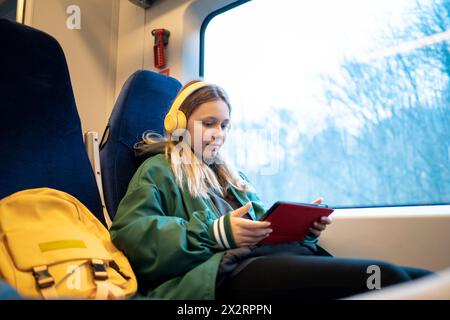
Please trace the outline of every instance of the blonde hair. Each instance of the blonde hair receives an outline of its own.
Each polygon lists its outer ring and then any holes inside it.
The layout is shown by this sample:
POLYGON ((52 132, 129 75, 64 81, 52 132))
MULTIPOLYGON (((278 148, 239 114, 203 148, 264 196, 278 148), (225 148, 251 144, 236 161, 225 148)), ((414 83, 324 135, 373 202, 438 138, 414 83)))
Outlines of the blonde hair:
MULTIPOLYGON (((200 197, 209 198, 208 191, 212 189, 221 196, 225 196, 229 184, 234 188, 242 192, 249 192, 251 187, 237 172, 220 153, 215 158, 215 162, 210 166, 196 156, 189 144, 182 140, 175 139, 175 136, 171 133, 166 132, 164 138, 160 139, 147 138, 143 140, 147 144, 164 141, 166 142, 165 151, 165 156, 168 161, 180 188, 187 186, 189 193, 195 198, 200 197)), ((210 84, 209 85, 198 89, 185 99, 179 109, 185 113, 187 120, 195 109, 204 103, 212 101, 221 100, 226 103, 231 114, 231 105, 227 95, 223 89, 216 85, 210 84)), ((191 81, 182 88, 180 92, 188 86, 198 81, 191 81)))

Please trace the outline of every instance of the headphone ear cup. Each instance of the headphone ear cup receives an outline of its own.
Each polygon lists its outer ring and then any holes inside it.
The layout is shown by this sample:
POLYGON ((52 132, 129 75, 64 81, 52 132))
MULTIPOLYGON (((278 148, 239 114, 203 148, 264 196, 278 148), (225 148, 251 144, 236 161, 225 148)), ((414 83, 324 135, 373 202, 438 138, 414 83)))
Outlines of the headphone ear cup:
POLYGON ((164 122, 164 127, 167 132, 172 133, 177 127, 177 120, 173 115, 169 114, 165 117, 164 122))
POLYGON ((186 129, 187 127, 187 121, 186 116, 183 111, 178 110, 177 117, 178 115, 178 122, 176 128, 177 129, 186 129))

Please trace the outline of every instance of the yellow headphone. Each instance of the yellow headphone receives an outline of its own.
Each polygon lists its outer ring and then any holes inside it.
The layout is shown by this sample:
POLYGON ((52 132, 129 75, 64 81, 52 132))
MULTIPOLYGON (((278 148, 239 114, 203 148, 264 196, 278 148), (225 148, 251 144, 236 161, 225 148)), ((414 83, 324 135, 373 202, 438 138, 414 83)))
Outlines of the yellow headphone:
POLYGON ((182 104, 185 100, 187 98, 193 93, 199 89, 203 87, 208 86, 209 84, 201 81, 200 82, 196 82, 183 89, 172 104, 170 109, 167 114, 164 120, 164 127, 167 132, 170 133, 174 132, 177 129, 185 129, 187 126, 187 119, 185 114, 181 111, 179 109, 182 104))

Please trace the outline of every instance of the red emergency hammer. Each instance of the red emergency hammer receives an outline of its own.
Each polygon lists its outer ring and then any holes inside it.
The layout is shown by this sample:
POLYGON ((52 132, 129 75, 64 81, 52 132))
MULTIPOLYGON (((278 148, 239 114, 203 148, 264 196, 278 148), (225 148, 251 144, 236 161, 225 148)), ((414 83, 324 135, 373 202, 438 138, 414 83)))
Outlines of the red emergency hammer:
POLYGON ((153 31, 152 29, 152 34, 155 38, 154 47, 153 46, 154 52, 154 66, 159 69, 163 68, 166 66, 167 58, 166 60, 165 48, 168 44, 170 33, 168 30, 164 29, 154 29, 153 31))

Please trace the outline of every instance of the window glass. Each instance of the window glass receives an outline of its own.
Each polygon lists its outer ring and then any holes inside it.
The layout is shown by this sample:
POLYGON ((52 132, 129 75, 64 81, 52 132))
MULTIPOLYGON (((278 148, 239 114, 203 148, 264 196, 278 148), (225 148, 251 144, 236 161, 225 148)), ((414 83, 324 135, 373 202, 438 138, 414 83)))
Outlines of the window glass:
POLYGON ((232 129, 224 150, 233 163, 249 177, 267 206, 278 200, 309 202, 323 195, 326 203, 337 208, 352 207, 449 204, 450 197, 450 0, 304 0, 253 0, 215 16, 209 22, 203 34, 203 67, 205 80, 219 84, 229 93, 232 104, 232 129))

